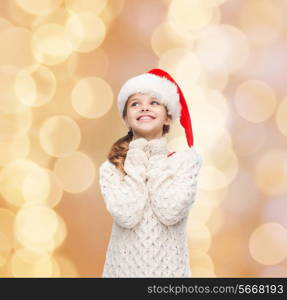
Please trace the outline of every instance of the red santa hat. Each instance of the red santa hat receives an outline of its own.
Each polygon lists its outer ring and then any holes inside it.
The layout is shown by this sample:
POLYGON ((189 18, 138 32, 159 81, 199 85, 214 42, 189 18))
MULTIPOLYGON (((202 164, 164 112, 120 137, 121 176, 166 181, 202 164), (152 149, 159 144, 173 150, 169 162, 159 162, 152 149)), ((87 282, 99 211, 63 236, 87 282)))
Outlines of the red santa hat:
POLYGON ((185 130, 186 139, 189 147, 193 146, 193 137, 192 126, 188 108, 183 94, 180 88, 173 78, 166 72, 161 69, 152 69, 146 73, 138 75, 127 80, 121 88, 119 92, 118 99, 118 108, 122 116, 123 114, 124 107, 128 97, 135 93, 146 93, 156 96, 167 108, 168 112, 172 117, 172 121, 180 118, 180 122, 182 126, 185 130))

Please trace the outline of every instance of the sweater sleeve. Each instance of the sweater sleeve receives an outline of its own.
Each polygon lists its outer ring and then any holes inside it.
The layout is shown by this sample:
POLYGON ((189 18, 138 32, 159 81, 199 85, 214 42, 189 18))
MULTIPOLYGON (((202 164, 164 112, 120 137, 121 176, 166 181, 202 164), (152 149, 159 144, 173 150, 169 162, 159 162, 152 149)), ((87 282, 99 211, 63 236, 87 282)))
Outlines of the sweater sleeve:
POLYGON ((147 158, 145 152, 141 149, 138 148, 128 149, 124 164, 124 168, 127 174, 124 176, 108 159, 99 167, 99 179, 101 192, 103 196, 106 207, 116 223, 125 228, 133 228, 142 218, 145 205, 147 201, 148 194, 145 180, 146 176, 146 171, 147 158))
POLYGON ((202 165, 202 158, 192 147, 181 152, 177 153, 177 157, 169 158, 162 154, 151 156, 149 163, 149 168, 147 173, 148 183, 147 183, 151 198, 151 206, 155 214, 164 225, 173 225, 180 221, 189 214, 190 208, 195 200, 197 185, 199 171, 202 165))

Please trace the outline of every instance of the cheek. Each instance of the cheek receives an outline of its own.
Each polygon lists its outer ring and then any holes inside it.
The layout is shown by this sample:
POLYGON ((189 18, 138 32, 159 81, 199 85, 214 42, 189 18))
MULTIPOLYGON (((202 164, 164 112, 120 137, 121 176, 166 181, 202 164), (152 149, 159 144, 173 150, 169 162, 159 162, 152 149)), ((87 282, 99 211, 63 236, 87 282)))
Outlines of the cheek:
POLYGON ((136 117, 136 113, 133 111, 129 111, 129 113, 127 115, 129 120, 134 120, 136 117))

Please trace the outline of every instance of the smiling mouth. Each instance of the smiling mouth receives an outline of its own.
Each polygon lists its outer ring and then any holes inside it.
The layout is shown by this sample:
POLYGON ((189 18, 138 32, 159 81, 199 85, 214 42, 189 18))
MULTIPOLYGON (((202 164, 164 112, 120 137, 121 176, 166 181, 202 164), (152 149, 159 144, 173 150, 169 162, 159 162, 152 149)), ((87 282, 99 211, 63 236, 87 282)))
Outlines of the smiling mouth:
POLYGON ((155 117, 149 116, 142 116, 138 118, 137 121, 142 122, 147 122, 151 121, 155 119, 155 117))
POLYGON ((137 121, 139 122, 149 122, 154 120, 155 119, 148 117, 150 118, 142 118, 137 121))

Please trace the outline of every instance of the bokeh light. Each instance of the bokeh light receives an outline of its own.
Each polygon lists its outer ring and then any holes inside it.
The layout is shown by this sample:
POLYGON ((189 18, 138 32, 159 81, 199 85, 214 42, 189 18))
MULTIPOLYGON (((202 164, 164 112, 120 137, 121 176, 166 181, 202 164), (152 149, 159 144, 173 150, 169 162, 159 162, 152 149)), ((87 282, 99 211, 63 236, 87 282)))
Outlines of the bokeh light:
POLYGON ((80 52, 89 52, 95 49, 101 45, 104 40, 106 32, 105 25, 101 19, 99 18, 97 14, 90 12, 83 12, 76 14, 72 14, 68 19, 65 25, 66 34, 70 42, 73 46, 75 51, 80 52))
POLYGON ((45 121, 43 125, 41 126, 39 134, 40 143, 43 148, 49 155, 58 157, 62 157, 68 155, 74 151, 79 147, 81 140, 81 133, 80 129, 75 121, 63 115, 54 116, 45 121))
POLYGON ((206 5, 205 1, 193 0, 172 0, 169 7, 168 16, 169 20, 174 27, 179 31, 188 31, 197 30, 201 29, 208 24, 212 17, 212 10, 210 6, 206 5))
POLYGON ((266 265, 275 265, 281 262, 286 259, 287 255, 287 231, 285 227, 277 223, 266 223, 257 227, 252 233, 250 237, 249 244, 250 252, 253 258, 260 263, 266 265), (268 243, 265 242, 268 241, 268 243))
POLYGON ((16 76, 14 90, 15 88, 15 93, 19 100, 24 104, 28 106, 40 106, 45 104, 51 100, 54 95, 56 86, 56 80, 54 75, 47 67, 39 65, 33 65, 21 70, 16 76))
POLYGON ((40 253, 23 248, 19 248, 13 255, 11 260, 10 271, 13 277, 53 277, 53 273, 55 268, 55 262, 51 255, 44 253, 40 253))
POLYGON ((273 196, 282 195, 286 195, 287 189, 287 184, 286 186, 287 178, 287 171, 286 167, 287 159, 286 151, 284 150, 275 149, 266 153, 259 157, 257 165, 255 166, 254 175, 254 179, 257 185, 261 191, 269 195, 273 196))
POLYGON ((239 15, 240 19, 240 25, 244 30, 251 42, 258 46, 262 46, 271 43, 278 38, 282 31, 284 26, 284 23, 282 11, 279 5, 276 5, 276 2, 272 1, 264 0, 254 0, 249 3, 245 2, 239 15))
POLYGON ((76 0, 65 0, 65 7, 69 12, 74 13, 78 13, 82 11, 92 11, 93 13, 100 14, 104 9, 108 3, 108 0, 84 0, 80 1, 76 0))
POLYGON ((106 113, 111 107, 113 102, 113 92, 110 86, 103 79, 96 77, 87 77, 89 78, 84 78, 77 82, 71 94, 72 99, 71 100, 74 110, 82 116, 88 118, 96 118, 100 117, 106 113), (105 99, 103 106, 103 99, 105 99))
POLYGON ((44 0, 40 1, 34 0, 16 0, 17 4, 24 10, 25 10, 29 13, 34 14, 46 14, 54 10, 60 6, 62 4, 63 0, 44 0))
POLYGON ((37 62, 49 65, 55 65, 61 63, 67 59, 71 55, 74 48, 73 44, 66 32, 66 30, 64 26, 56 24, 44 24, 37 28, 34 33, 32 39, 32 48, 33 54, 37 62))
POLYGON ((85 190, 93 183, 95 175, 95 170, 94 165, 90 158, 86 154, 79 152, 74 152, 70 155, 59 159, 55 162, 54 168, 54 172, 58 179, 63 189, 71 193, 79 193, 85 190))
MULTIPOLYGON (((0 190, 2 195, 6 201, 17 207, 24 205, 26 201, 24 197, 22 188, 25 181, 30 175, 35 176, 39 176, 43 171, 37 164, 32 161, 23 159, 17 159, 4 166, 1 170, 0 175, 0 190)), ((44 191, 47 185, 46 181, 44 185, 44 191)))
POLYGON ((27 157, 28 154, 30 149, 30 141, 27 135, 23 135, 23 136, 8 138, 4 139, 5 140, 0 141, 0 165, 3 166, 16 159, 21 159, 27 157))
POLYGON ((250 80, 241 84, 237 89, 234 100, 236 108, 239 114, 248 121, 256 123, 264 121, 271 117, 275 110, 276 106, 276 98, 274 92, 270 86, 263 82, 254 80, 250 80))
POLYGON ((55 246, 54 242, 54 238, 58 228, 58 219, 56 214, 54 210, 45 205, 24 205, 18 212, 16 216, 15 225, 15 234, 18 240, 25 248, 38 252, 50 251, 54 250, 55 246))

